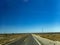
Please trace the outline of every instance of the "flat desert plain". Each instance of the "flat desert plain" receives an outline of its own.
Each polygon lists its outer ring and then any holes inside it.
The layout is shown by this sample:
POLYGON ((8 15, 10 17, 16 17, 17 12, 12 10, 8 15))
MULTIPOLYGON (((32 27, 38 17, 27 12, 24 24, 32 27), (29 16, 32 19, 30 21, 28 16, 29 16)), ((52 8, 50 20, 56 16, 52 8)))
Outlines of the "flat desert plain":
POLYGON ((45 38, 56 41, 60 41, 60 33, 36 33, 36 35, 38 35, 44 38, 45 38))
POLYGON ((55 41, 60 41, 60 33, 25 33, 19 34, 21 33, 17 34, 12 34, 14 33, 10 34, 0 34, 0 44, 3 44, 1 45, 6 44, 19 39, 19 40, 22 39, 22 40, 26 37, 27 37, 31 34, 39 35, 41 37, 55 41))
POLYGON ((12 41, 20 39, 26 36, 28 34, 0 34, 0 44, 4 44, 12 42, 12 41))

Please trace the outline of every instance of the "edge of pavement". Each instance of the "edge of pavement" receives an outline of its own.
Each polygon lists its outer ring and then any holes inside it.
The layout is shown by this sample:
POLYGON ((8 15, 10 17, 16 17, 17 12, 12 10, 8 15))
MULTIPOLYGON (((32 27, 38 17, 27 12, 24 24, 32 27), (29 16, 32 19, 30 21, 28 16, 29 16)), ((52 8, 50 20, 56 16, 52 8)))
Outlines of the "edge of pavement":
POLYGON ((19 38, 12 41, 8 43, 7 43, 3 45, 8 45, 13 43, 24 38, 24 40, 27 36, 24 37, 20 39, 21 38, 19 38))
POLYGON ((32 36, 38 44, 38 45, 42 45, 41 44, 33 35, 35 34, 31 34, 32 36))
POLYGON ((60 45, 60 42, 59 41, 53 41, 53 40, 50 40, 46 38, 43 38, 39 36, 38 35, 32 34, 33 37, 35 37, 40 42, 43 44, 44 43, 45 45, 48 44, 48 45, 60 45), (42 40, 44 40, 43 42, 42 40), (49 40, 49 41, 48 41, 49 40), (42 41, 42 42, 41 41, 42 41), (45 43, 46 42, 46 43, 45 43))

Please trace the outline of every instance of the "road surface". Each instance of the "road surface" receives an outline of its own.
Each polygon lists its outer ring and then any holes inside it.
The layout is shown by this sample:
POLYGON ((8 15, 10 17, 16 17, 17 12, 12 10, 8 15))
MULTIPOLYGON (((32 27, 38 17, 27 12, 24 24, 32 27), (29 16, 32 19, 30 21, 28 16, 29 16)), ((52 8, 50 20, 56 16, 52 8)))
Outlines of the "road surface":
POLYGON ((50 39, 43 38, 38 35, 32 34, 31 34, 28 36, 23 38, 10 43, 4 45, 60 45, 60 42, 56 41, 48 40, 50 39))

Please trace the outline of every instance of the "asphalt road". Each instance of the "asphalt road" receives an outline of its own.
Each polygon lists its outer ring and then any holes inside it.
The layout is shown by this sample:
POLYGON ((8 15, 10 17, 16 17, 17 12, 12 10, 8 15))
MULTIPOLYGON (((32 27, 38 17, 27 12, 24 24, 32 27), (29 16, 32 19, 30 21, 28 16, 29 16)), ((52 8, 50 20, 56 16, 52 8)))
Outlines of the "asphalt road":
POLYGON ((55 41, 54 41, 40 37, 40 36, 33 34, 32 34, 28 36, 18 40, 11 43, 10 43, 4 45, 60 45, 60 41, 59 44, 55 41))

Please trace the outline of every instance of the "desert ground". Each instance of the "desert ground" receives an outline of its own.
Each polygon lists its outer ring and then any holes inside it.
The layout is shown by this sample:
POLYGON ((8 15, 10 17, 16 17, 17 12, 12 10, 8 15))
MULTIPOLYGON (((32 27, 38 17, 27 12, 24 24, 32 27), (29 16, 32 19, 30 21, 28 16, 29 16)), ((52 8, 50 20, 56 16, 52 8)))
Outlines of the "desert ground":
POLYGON ((20 39, 26 36, 28 34, 0 34, 0 44, 4 45, 5 44, 12 42, 12 41, 20 39))
MULTIPOLYGON (((47 40, 51 40, 53 42, 53 41, 59 41, 59 44, 60 44, 60 33, 20 33, 18 34, 16 33, 16 34, 13 33, 12 34, 0 34, 0 45, 42 45, 42 44, 40 44, 40 42, 39 41, 41 41, 42 43, 44 43, 44 41, 41 40, 45 40, 45 43, 47 40), (35 36, 36 35, 36 36, 35 36), (37 42, 37 43, 36 42, 37 42), (34 44, 33 43, 34 43, 34 44)), ((46 45, 50 45, 50 44, 46 44, 46 45)), ((51 45, 53 45, 52 43, 51 45)), ((47 42, 47 43, 49 43, 47 42)), ((45 44, 44 45, 45 45, 45 44)))
POLYGON ((60 41, 60 33, 36 33, 36 35, 38 35, 44 38, 45 38, 56 41, 60 41))

